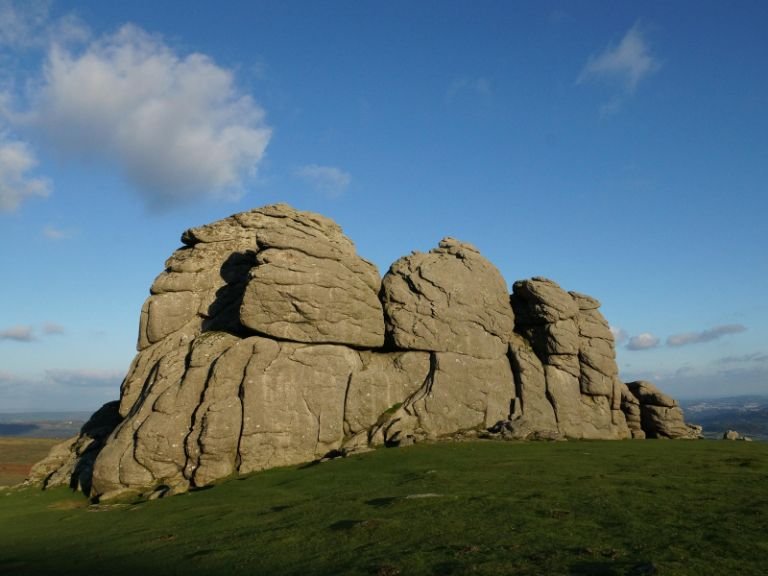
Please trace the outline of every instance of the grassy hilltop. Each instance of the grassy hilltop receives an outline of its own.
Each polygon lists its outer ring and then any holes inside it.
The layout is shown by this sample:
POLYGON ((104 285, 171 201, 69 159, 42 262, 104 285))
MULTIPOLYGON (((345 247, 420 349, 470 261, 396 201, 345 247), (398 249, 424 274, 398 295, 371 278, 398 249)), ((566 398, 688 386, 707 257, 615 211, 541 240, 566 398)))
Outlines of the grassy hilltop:
POLYGON ((366 575, 637 575, 763 575, 768 573, 768 444, 703 441, 608 441, 541 443, 471 442, 382 450, 315 466, 276 469, 224 482, 214 488, 157 501, 90 506, 83 497, 60 489, 47 492, 31 489, 0 492, 0 574, 161 574, 366 575))

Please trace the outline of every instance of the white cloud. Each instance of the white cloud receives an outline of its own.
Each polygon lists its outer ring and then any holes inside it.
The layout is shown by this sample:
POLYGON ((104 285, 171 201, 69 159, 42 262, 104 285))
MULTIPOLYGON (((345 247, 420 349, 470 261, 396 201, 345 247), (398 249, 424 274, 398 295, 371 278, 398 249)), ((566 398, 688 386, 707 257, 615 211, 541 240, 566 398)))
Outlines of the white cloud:
POLYGON ((196 197, 235 198, 240 197, 245 179, 255 174, 271 136, 271 131, 264 121, 264 112, 250 97, 237 89, 232 72, 218 66, 207 56, 197 53, 181 56, 157 38, 132 25, 126 25, 114 34, 97 39, 78 51, 54 41, 48 54, 43 76, 23 121, 26 127, 32 128, 61 154, 92 161, 105 161, 117 167, 151 207, 164 207, 196 197))
POLYGON ((309 164, 299 168, 294 172, 297 176, 315 188, 333 197, 339 196, 345 192, 351 182, 351 178, 350 174, 336 167, 313 164, 309 164))
POLYGON ((20 342, 30 342, 35 340, 34 330, 32 326, 24 325, 18 325, 0 331, 0 340, 10 340, 20 342))
POLYGON ((668 346, 677 347, 691 344, 707 342, 718 339, 724 335, 740 333, 746 330, 745 326, 738 324, 731 324, 718 326, 699 332, 692 332, 676 334, 668 337, 666 342, 668 346))
POLYGON ((31 197, 46 197, 50 192, 51 185, 47 179, 33 176, 29 174, 37 166, 37 159, 27 145, 23 142, 6 139, 0 133, 0 212, 11 212, 17 209, 22 202, 31 197))
POLYGON ((654 335, 646 332, 630 338, 626 346, 627 349, 633 351, 650 349, 658 346, 660 339, 654 335))
POLYGON ((625 342, 628 337, 628 333, 624 329, 610 325, 609 328, 614 338, 616 344, 621 344, 625 342))
POLYGON ((48 322, 43 325, 42 331, 46 335, 59 335, 65 333, 65 328, 57 323, 52 322, 48 322))
MULTIPOLYGON (((36 329, 31 325, 16 325, 6 329, 0 330, 0 340, 10 340, 20 342, 32 342, 37 340, 36 329)), ((65 327, 53 322, 47 322, 39 327, 43 334, 47 336, 65 334, 65 327)))
POLYGON ((609 46, 600 54, 590 56, 581 72, 577 82, 581 82, 592 79, 606 79, 620 82, 628 92, 633 92, 640 81, 658 69, 660 65, 657 59, 651 55, 647 42, 636 23, 632 28, 628 30, 617 46, 609 46))

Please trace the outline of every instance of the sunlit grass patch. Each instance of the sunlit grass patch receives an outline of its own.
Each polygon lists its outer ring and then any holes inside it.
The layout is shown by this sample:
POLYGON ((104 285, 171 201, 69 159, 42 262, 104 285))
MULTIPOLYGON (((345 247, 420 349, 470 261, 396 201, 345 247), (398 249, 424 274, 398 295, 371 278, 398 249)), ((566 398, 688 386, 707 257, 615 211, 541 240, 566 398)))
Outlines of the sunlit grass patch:
POLYGON ((768 542, 768 445, 757 443, 635 441, 602 442, 515 443, 473 442, 413 446, 405 449, 385 449, 309 467, 276 469, 224 482, 214 488, 156 501, 80 507, 85 499, 65 490, 15 492, 0 499, 0 572, 87 574, 109 565, 112 574, 365 574, 373 575, 448 574, 766 574, 768 542))

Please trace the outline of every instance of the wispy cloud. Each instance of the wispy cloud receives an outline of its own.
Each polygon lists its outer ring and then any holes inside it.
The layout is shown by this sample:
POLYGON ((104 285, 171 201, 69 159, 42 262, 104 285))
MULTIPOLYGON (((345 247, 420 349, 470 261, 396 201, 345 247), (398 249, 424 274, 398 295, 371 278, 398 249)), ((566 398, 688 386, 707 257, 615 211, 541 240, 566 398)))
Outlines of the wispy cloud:
POLYGON ((26 143, 17 140, 7 139, 0 132, 0 212, 11 212, 17 209, 22 202, 33 197, 46 197, 50 194, 51 184, 47 179, 31 175, 37 164, 37 159, 26 143))
POLYGON ((63 229, 53 226, 45 226, 42 232, 43 236, 51 240, 61 240, 68 239, 72 237, 72 231, 63 229))
POLYGON ((634 92, 639 82, 657 70, 660 66, 659 60, 652 55, 647 41, 637 23, 625 33, 618 45, 610 45, 600 53, 589 57, 582 70, 577 80, 578 83, 597 79, 620 83, 627 92, 634 92))
POLYGON ((722 325, 698 332, 679 333, 668 337, 666 341, 668 346, 677 347, 692 344, 708 342, 718 339, 726 335, 739 333, 745 331, 746 327, 740 324, 730 324, 726 325, 722 325))
POLYGON ((49 23, 49 13, 50 1, 29 0, 22 5, 10 0, 1 0, 0 5, 0 46, 15 48, 24 48, 36 44, 39 40, 41 30, 46 28, 49 23))
POLYGON ((51 12, 52 0, 25 0, 21 1, 7 0, 0 0, 0 46, 14 50, 23 50, 44 48, 54 41, 62 43, 73 41, 82 41, 88 38, 90 33, 87 27, 77 16, 70 14, 61 17, 53 18, 51 12))
POLYGON ((717 364, 735 364, 758 363, 768 363, 768 353, 764 352, 753 352, 748 354, 729 356, 723 357, 717 360, 717 364))
POLYGON ((446 92, 445 99, 447 103, 451 103, 458 97, 463 94, 471 96, 479 97, 484 100, 489 99, 493 93, 492 83, 487 77, 469 77, 465 76, 454 79, 450 84, 446 92))
POLYGON ((634 351, 651 349, 656 347, 659 345, 660 339, 651 333, 645 332, 629 338, 626 349, 634 351))
POLYGON ((110 370, 76 369, 53 369, 45 371, 45 379, 50 382, 61 386, 78 388, 83 387, 89 388, 96 387, 117 387, 120 383, 123 377, 123 373, 118 371, 110 370))
POLYGON ((0 330, 0 340, 7 340, 21 342, 31 342, 36 339, 33 327, 28 325, 17 325, 6 329, 0 330))
POLYGON ((295 171, 295 175, 309 184, 314 188, 332 197, 337 197, 344 193, 351 182, 351 175, 337 167, 312 164, 298 167, 295 171))
POLYGON ((685 397, 692 398, 715 397, 749 394, 765 394, 768 380, 768 363, 757 363, 732 366, 722 366, 715 362, 710 365, 693 367, 685 366, 652 372, 644 371, 631 372, 623 371, 620 376, 624 381, 641 380, 648 380, 658 383, 665 392, 679 399, 685 397))
MULTIPOLYGON (((38 340, 35 327, 31 325, 16 325, 5 329, 0 330, 0 340, 7 340, 19 342, 33 342, 38 340)), ((65 328, 59 324, 52 322, 47 322, 38 329, 44 336, 60 335, 65 333, 65 328)))
POLYGON ((605 119, 615 115, 621 111, 623 104, 623 98, 614 98, 609 101, 602 104, 599 109, 599 115, 601 119, 605 119))
POLYGON ((48 322, 43 325, 42 330, 45 335, 60 335, 65 333, 65 329, 62 325, 52 322, 48 322))
POLYGON ((24 380, 22 377, 6 371, 0 370, 0 385, 5 385, 7 386, 13 384, 17 384, 24 380))
POLYGON ((117 397, 123 373, 115 370, 91 369, 52 369, 36 375, 23 375, 0 370, 0 393, 3 399, 2 410, 11 412, 29 411, 89 410, 117 397))

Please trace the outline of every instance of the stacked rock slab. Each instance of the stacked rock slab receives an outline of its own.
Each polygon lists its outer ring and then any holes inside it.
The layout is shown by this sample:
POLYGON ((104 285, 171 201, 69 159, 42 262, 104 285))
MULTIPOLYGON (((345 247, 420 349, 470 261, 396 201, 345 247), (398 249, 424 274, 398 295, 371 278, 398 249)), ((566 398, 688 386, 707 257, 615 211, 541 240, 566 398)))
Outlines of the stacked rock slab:
POLYGON ((655 438, 701 438, 702 427, 685 423, 683 412, 676 400, 663 393, 651 383, 646 381, 634 381, 626 384, 626 389, 636 400, 635 404, 638 408, 640 419, 640 426, 646 437, 655 438))
MULTIPOLYGON (((621 386, 616 365, 613 338, 606 321, 598 311, 599 301, 581 294, 565 292, 555 283, 545 278, 537 277, 514 283, 511 301, 516 317, 516 329, 532 347, 535 357, 526 351, 523 343, 510 348, 513 363, 535 365, 529 371, 539 381, 538 385, 521 381, 521 387, 545 387, 546 397, 552 406, 559 433, 568 438, 600 439, 605 438, 621 439, 629 437, 630 433, 621 406, 621 386)), ((521 412, 525 414, 525 396, 521 412)), ((539 390, 536 398, 542 398, 539 390)))
POLYGON ((395 347, 427 351, 429 355, 429 371, 421 387, 412 394, 378 426, 371 438, 374 443, 399 443, 448 435, 456 431, 486 428, 509 417, 511 401, 515 395, 514 380, 506 354, 514 326, 514 314, 509 304, 506 285, 499 271, 472 246, 446 237, 430 253, 414 253, 395 262, 383 279, 381 295, 385 313, 387 333, 395 347))
POLYGON ((447 237, 429 253, 414 253, 395 262, 382 280, 375 266, 358 256, 352 243, 330 219, 277 204, 236 215, 183 233, 182 246, 167 261, 141 311, 138 352, 120 389, 120 400, 99 410, 78 436, 55 448, 33 471, 31 481, 45 485, 70 484, 101 500, 129 492, 165 494, 205 486, 231 475, 304 462, 377 445, 395 445, 428 439, 450 438, 500 430, 510 438, 563 438, 690 437, 678 405, 645 383, 626 386, 618 380, 612 336, 594 298, 563 290, 550 280, 535 278, 515 283, 511 300, 501 273, 472 246, 447 237))

